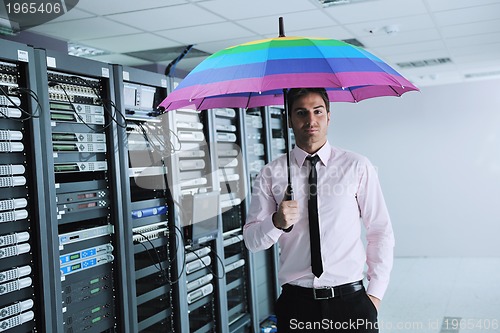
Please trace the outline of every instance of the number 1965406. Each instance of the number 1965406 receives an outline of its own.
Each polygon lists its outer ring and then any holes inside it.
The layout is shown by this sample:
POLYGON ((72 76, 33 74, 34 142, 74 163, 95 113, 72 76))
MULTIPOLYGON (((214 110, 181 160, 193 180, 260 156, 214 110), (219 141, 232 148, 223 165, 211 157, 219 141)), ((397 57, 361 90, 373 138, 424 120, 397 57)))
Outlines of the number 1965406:
POLYGON ((62 9, 60 3, 56 2, 57 3, 45 2, 15 2, 11 3, 6 3, 6 9, 8 14, 59 14, 62 9))

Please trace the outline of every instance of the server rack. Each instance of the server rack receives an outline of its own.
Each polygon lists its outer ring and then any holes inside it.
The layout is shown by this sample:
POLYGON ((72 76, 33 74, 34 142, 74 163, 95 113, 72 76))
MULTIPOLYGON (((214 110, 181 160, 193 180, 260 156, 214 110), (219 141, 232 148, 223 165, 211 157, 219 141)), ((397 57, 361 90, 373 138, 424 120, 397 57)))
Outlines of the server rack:
POLYGON ((124 309, 127 293, 123 259, 125 255, 123 247, 123 218, 121 209, 120 178, 118 165, 117 134, 118 119, 123 116, 114 103, 113 82, 110 65, 40 49, 35 51, 40 102, 44 110, 41 116, 41 144, 45 153, 43 157, 43 177, 47 182, 43 196, 45 200, 47 227, 46 231, 52 240, 49 246, 51 264, 47 266, 54 278, 50 289, 54 302, 51 309, 54 315, 52 332, 107 332, 124 331, 128 320, 128 312, 124 309))
POLYGON ((278 107, 267 107, 267 120, 270 142, 270 161, 271 161, 286 153, 287 148, 285 138, 283 131, 283 110, 278 107))
MULTIPOLYGON (((267 133, 266 137, 267 141, 267 147, 270 147, 268 153, 269 162, 284 154, 289 150, 295 147, 295 137, 293 131, 288 126, 288 120, 285 116, 284 109, 278 106, 270 106, 266 108, 266 129, 267 133), (288 146, 285 138, 288 138, 288 146)), ((271 260, 274 262, 274 274, 273 289, 275 293, 275 298, 277 299, 281 293, 281 288, 279 284, 278 277, 279 257, 280 251, 279 244, 277 244, 272 248, 274 249, 271 260)))
POLYGON ((179 308, 178 321, 176 328, 183 332, 221 332, 227 325, 227 316, 225 312, 226 296, 222 287, 226 283, 220 256, 223 250, 220 221, 220 209, 218 204, 219 190, 215 161, 211 147, 214 140, 213 133, 208 130, 207 123, 208 112, 203 112, 181 109, 168 112, 168 127, 171 133, 170 141, 174 151, 169 159, 169 168, 172 172, 169 178, 174 202, 178 208, 175 218, 176 228, 184 243, 183 249, 177 252, 177 265, 180 278, 175 296, 175 301, 179 308), (204 215, 199 222, 197 216, 198 214, 204 215))
POLYGON ((0 40, 0 330, 15 333, 37 331, 45 331, 52 319, 50 314, 45 314, 42 309, 51 302, 51 295, 45 291, 51 275, 41 269, 49 262, 43 249, 47 243, 47 237, 43 232, 45 228, 43 198, 40 192, 45 187, 40 171, 41 147, 35 144, 40 138, 38 117, 43 113, 38 101, 36 90, 34 58, 33 49, 21 44, 0 40))
POLYGON ((242 109, 221 108, 211 110, 213 127, 215 135, 214 149, 217 160, 219 186, 221 190, 221 213, 223 236, 225 273, 226 279, 227 309, 228 323, 227 332, 253 332, 258 328, 258 322, 252 316, 255 312, 253 295, 252 266, 250 255, 243 242, 242 228, 246 214, 248 201, 246 200, 247 192, 246 161, 242 152, 244 141, 243 131, 244 127, 243 118, 244 113, 242 109))
POLYGON ((176 284, 176 279, 170 267, 172 263, 171 252, 175 251, 171 244, 176 244, 173 229, 173 204, 169 193, 165 159, 170 153, 171 148, 167 142, 168 135, 162 113, 155 108, 166 96, 167 81, 165 76, 115 64, 113 68, 117 104, 125 115, 124 128, 119 128, 120 166, 122 177, 122 187, 125 242, 125 250, 127 263, 126 268, 127 275, 130 279, 127 286, 129 292, 127 301, 130 317, 128 328, 129 332, 172 332, 174 328, 174 309, 172 291, 176 284))
MULTIPOLYGON (((247 109, 245 115, 245 123, 246 157, 248 169, 248 181, 250 185, 248 191, 248 195, 250 196, 252 186, 256 177, 264 165, 271 161, 273 157, 280 156, 271 147, 273 132, 277 137, 282 127, 275 121, 272 122, 275 127, 271 127, 271 119, 281 119, 275 110, 272 115, 269 108, 260 107, 247 109)), ((253 267, 252 271, 255 289, 254 294, 257 312, 254 316, 260 323, 274 313, 274 304, 279 294, 277 275, 278 267, 278 246, 274 245, 273 247, 267 250, 254 253, 252 257, 253 267)))

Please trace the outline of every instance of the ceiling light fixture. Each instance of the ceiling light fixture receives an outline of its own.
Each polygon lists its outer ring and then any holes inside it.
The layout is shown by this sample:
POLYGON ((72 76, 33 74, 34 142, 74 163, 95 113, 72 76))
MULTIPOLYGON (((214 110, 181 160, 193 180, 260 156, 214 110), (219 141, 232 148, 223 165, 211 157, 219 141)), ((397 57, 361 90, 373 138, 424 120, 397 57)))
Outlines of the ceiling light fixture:
POLYGON ((447 57, 443 58, 429 59, 414 61, 396 63, 401 68, 414 68, 425 67, 430 66, 447 64, 452 63, 452 62, 451 58, 447 57))
POLYGON ((68 43, 68 54, 73 56, 84 57, 89 57, 101 55, 109 54, 109 52, 91 47, 78 44, 74 43, 68 43))

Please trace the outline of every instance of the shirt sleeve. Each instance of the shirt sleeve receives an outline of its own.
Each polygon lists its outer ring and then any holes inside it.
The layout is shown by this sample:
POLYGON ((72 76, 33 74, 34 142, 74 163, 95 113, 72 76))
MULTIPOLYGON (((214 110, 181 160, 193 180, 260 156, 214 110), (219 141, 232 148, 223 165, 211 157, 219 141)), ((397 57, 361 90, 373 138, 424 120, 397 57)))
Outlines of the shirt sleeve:
POLYGON ((275 227, 272 220, 272 215, 277 211, 277 204, 271 190, 271 183, 270 179, 263 176, 264 172, 261 172, 256 179, 253 186, 250 206, 245 225, 243 227, 243 234, 245 245, 251 252, 255 252, 267 249, 276 243, 283 232, 275 227))
POLYGON ((372 164, 366 159, 360 167, 360 180, 357 195, 357 199, 361 217, 366 229, 366 237, 367 243, 366 250, 368 271, 367 276, 369 283, 367 289, 367 293, 376 297, 382 299, 388 286, 393 263, 394 236, 392 226, 380 185, 376 170, 372 164))

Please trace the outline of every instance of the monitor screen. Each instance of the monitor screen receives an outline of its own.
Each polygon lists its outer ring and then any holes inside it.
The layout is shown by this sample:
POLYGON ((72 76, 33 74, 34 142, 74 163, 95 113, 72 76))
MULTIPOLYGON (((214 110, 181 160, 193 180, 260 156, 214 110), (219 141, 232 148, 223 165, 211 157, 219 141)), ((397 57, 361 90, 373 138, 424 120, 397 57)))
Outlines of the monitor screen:
POLYGON ((219 192, 208 192, 206 193, 202 193, 194 194, 192 198, 192 218, 188 233, 188 241, 194 244, 200 244, 214 239, 217 237, 219 228, 219 213, 220 197, 219 192))
POLYGON ((154 99, 156 91, 156 88, 141 86, 141 90, 140 105, 141 108, 150 109, 154 108, 154 99))
POLYGON ((123 92, 124 94, 124 103, 125 107, 130 108, 134 108, 136 105, 136 87, 131 85, 126 84, 125 83, 123 92))

